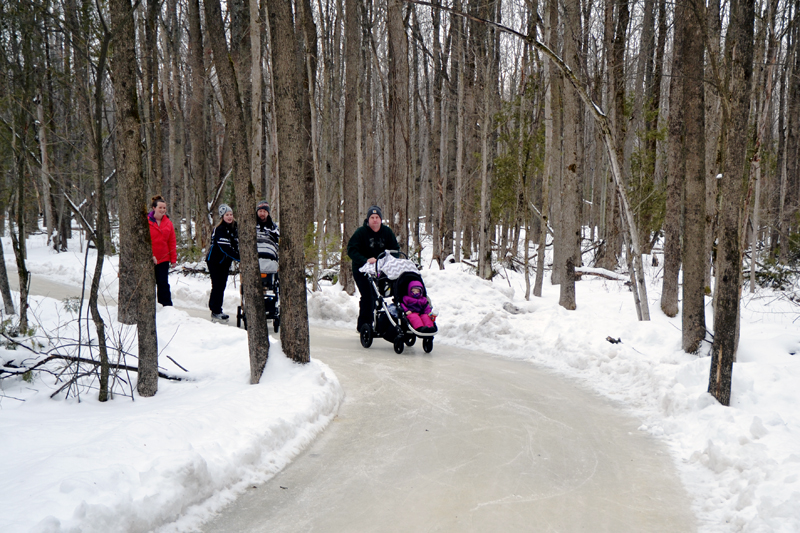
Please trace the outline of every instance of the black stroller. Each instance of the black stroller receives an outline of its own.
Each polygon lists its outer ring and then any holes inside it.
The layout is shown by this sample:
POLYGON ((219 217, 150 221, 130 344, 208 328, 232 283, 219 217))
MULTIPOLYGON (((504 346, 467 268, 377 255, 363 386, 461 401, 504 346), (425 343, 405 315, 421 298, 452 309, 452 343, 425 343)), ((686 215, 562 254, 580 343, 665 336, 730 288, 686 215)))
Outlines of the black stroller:
MULTIPOLYGON (((264 299, 266 319, 273 321, 273 328, 276 333, 279 331, 280 323, 280 301, 279 297, 280 291, 279 275, 278 270, 278 245, 271 241, 257 243, 258 249, 259 261, 264 299)), ((237 309, 237 327, 243 327, 247 330, 247 320, 244 309, 244 297, 243 288, 240 283, 240 293, 242 302, 237 309)))
MULTIPOLYGON (((363 325, 360 334, 360 340, 363 347, 368 349, 372 344, 373 338, 380 337, 392 343, 396 353, 401 354, 406 346, 413 346, 419 336, 422 340, 422 346, 425 353, 430 353, 433 348, 433 338, 437 330, 425 333, 416 330, 410 325, 400 304, 403 296, 407 294, 409 282, 418 281, 423 284, 423 294, 427 297, 422 278, 416 268, 396 274, 388 275, 385 271, 385 261, 386 251, 378 257, 378 261, 374 265, 374 272, 371 264, 367 276, 376 296, 372 323, 363 325)), ((407 256, 401 252, 387 251, 394 257, 408 261, 407 256)))

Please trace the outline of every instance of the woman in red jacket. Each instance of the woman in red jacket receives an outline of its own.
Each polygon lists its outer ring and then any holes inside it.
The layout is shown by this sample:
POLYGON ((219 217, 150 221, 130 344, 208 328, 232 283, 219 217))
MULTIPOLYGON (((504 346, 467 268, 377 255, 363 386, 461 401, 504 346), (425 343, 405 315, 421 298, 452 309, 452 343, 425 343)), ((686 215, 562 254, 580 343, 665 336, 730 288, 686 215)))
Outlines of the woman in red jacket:
POLYGON ((158 195, 152 198, 151 205, 152 209, 148 215, 154 265, 157 288, 157 301, 164 306, 172 306, 171 293, 168 278, 170 265, 174 266, 177 262, 176 241, 174 227, 166 213, 166 203, 162 196, 158 195))

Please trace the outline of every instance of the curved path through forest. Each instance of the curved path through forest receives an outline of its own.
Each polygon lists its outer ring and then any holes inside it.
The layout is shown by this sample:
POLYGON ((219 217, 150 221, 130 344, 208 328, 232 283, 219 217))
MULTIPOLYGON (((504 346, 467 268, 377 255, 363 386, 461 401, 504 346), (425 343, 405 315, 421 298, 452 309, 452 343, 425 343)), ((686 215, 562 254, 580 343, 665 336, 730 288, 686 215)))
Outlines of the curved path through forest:
POLYGON ((206 532, 414 532, 433 531, 686 532, 696 530, 689 497, 684 492, 664 444, 637 430, 639 423, 610 402, 530 363, 439 345, 427 356, 418 345, 397 356, 390 343, 377 339, 369 351, 360 347, 357 332, 312 328, 312 355, 330 365, 346 392, 346 400, 329 428, 296 460, 266 484, 248 491, 202 529, 206 532))
MULTIPOLYGON (((205 532, 419 532, 428 531, 688 532, 697 529, 689 501, 663 443, 637 430, 639 423, 619 406, 560 377, 524 362, 436 344, 432 353, 426 355, 418 344, 397 356, 389 343, 378 338, 369 350, 361 348, 356 331, 312 328, 312 356, 326 362, 338 377, 347 395, 338 415, 313 445, 270 481, 246 492, 203 527, 205 532)), ((77 290, 34 276, 31 293, 62 298, 77 290)), ((194 316, 206 316, 208 311, 188 310, 194 316)))

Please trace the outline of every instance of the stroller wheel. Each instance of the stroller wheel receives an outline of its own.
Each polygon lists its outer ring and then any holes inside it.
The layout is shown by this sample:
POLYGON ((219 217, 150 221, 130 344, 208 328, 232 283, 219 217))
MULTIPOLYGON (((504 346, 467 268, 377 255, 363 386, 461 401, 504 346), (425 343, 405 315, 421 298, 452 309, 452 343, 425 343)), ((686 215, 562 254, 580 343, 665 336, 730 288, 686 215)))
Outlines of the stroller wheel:
POLYGON ((280 318, 281 317, 277 316, 273 319, 273 328, 275 333, 278 333, 280 325, 280 318))
POLYGON ((405 344, 405 345, 410 347, 414 345, 416 340, 416 336, 412 333, 407 333, 404 340, 405 344))
POLYGON ((373 338, 372 332, 372 328, 370 324, 362 324, 360 331, 360 338, 361 344, 364 348, 368 348, 371 346, 373 338))
POLYGON ((404 342, 403 337, 399 337, 398 339, 394 341, 394 350, 397 354, 401 354, 403 352, 404 348, 404 342))
POLYGON ((433 337, 424 337, 422 345, 423 345, 423 349, 425 353, 429 353, 432 351, 433 347, 433 337))
POLYGON ((237 307, 236 324, 237 328, 240 328, 243 316, 242 308, 243 307, 239 306, 237 307))

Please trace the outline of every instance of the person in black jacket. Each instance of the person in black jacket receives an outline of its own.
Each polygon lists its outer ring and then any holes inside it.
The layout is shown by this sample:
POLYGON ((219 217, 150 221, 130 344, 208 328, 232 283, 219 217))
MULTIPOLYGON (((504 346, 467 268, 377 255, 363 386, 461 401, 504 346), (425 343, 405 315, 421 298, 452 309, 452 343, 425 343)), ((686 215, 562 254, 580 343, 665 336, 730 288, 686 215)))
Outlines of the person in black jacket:
POLYGON ((227 320, 229 316, 223 313, 222 305, 230 267, 233 261, 239 261, 238 234, 237 224, 234 220, 233 210, 225 203, 219 206, 219 213, 221 217, 220 223, 213 230, 209 252, 206 259, 212 284, 211 292, 208 305, 211 312, 212 320, 227 320))
POLYGON ((387 226, 382 224, 382 213, 379 207, 371 206, 368 210, 364 224, 355 231, 349 240, 347 250, 351 260, 354 279, 360 294, 359 313, 357 328, 360 332, 363 324, 372 324, 372 315, 374 306, 375 296, 366 275, 358 271, 365 263, 374 264, 377 260, 377 256, 387 250, 399 250, 399 245, 393 231, 387 226))

